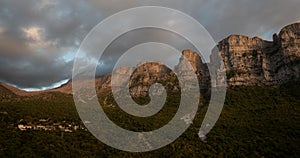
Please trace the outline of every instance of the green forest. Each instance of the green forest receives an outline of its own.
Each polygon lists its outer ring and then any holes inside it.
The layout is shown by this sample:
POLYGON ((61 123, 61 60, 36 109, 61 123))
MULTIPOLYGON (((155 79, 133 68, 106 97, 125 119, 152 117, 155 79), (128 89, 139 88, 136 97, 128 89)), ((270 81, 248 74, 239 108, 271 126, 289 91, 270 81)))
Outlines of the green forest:
MULTIPOLYGON (((197 135, 207 108, 208 99, 203 98, 193 123, 185 133, 174 142, 165 147, 154 151, 142 153, 133 153, 121 151, 110 147, 104 144, 97 139, 85 129, 78 115, 71 95, 67 95, 54 93, 46 97, 40 96, 27 98, 25 97, 17 100, 1 101, 0 106, 0 157, 141 157, 145 158, 150 157, 298 157, 300 153, 300 85, 299 81, 283 85, 279 87, 234 87, 228 89, 225 104, 219 120, 215 126, 207 136, 207 143, 202 142, 197 135), (68 132, 60 130, 26 130, 22 131, 18 127, 19 124, 27 125, 39 123, 43 119, 47 119, 44 124, 53 124, 57 123, 63 126, 77 126, 81 128, 68 132)), ((147 119, 134 118, 125 114, 122 110, 117 107, 103 107, 108 116, 121 127, 132 130, 141 131, 153 130, 160 127, 173 118, 178 106, 178 99, 177 94, 169 94, 168 101, 163 109, 156 115, 147 119)), ((138 102, 143 102, 143 98, 135 99, 138 102)))

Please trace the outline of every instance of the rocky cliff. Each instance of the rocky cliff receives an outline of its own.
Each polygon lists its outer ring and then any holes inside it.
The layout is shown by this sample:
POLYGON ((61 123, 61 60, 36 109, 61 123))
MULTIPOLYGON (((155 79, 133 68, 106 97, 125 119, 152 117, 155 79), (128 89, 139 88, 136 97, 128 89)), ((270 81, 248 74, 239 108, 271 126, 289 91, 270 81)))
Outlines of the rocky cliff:
POLYGON ((222 57, 226 71, 228 84, 230 86, 243 86, 266 85, 279 85, 290 81, 299 79, 300 65, 300 23, 296 23, 283 28, 278 35, 274 33, 273 41, 266 41, 256 37, 252 38, 239 35, 232 35, 219 42, 217 53, 222 57))
POLYGON ((152 62, 148 63, 140 63, 137 67, 135 71, 133 73, 130 79, 129 88, 130 86, 130 92, 133 97, 146 96, 148 95, 148 91, 151 85, 155 83, 160 83, 167 87, 171 90, 175 90, 177 89, 173 86, 175 83, 176 79, 174 78, 175 74, 169 68, 164 65, 160 63, 152 62))
POLYGON ((198 79, 199 83, 199 88, 202 90, 206 90, 210 88, 210 75, 207 64, 203 62, 201 58, 198 53, 191 50, 185 50, 182 52, 182 56, 180 60, 178 65, 176 66, 175 71, 179 72, 179 73, 185 68, 181 68, 179 67, 184 66, 183 61, 184 58, 189 62, 193 69, 198 79))

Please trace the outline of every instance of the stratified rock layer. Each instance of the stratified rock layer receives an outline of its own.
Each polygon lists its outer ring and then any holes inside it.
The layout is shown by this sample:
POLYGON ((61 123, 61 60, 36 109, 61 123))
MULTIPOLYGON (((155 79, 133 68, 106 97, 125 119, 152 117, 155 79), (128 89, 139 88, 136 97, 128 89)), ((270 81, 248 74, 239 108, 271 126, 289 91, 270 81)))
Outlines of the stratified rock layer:
POLYGON ((226 71, 228 84, 230 86, 243 86, 266 85, 279 85, 291 81, 299 79, 300 65, 300 23, 297 23, 284 27, 278 35, 274 34, 273 42, 263 40, 257 37, 251 38, 239 35, 232 35, 218 43, 218 49, 217 53, 222 57, 226 71))

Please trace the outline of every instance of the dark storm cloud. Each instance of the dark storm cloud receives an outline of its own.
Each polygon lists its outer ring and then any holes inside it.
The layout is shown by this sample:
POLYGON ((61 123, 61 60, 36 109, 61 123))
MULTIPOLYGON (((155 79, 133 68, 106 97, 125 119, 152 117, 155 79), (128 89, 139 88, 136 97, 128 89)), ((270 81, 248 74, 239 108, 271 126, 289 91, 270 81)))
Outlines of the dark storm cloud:
MULTIPOLYGON (((272 34, 287 24, 300 20, 300 0, 201 0, 165 0, 161 1, 145 0, 88 0, 84 1, 78 0, 43 0, 39 1, 31 0, 0 0, 0 81, 16 85, 22 88, 31 88, 46 87, 62 80, 70 78, 72 69, 72 58, 75 54, 81 42, 87 34, 95 25, 106 17, 121 10, 144 5, 155 5, 169 7, 177 9, 189 14, 199 21, 211 34, 216 42, 231 34, 243 34, 251 36, 258 36, 266 38, 270 38, 272 34)), ((112 67, 111 63, 113 63, 122 51, 129 45, 141 40, 146 33, 147 37, 147 30, 139 35, 126 36, 127 41, 121 42, 117 40, 114 47, 109 48, 105 58, 102 59, 99 65, 104 69, 103 72, 108 72, 112 67)), ((163 41, 169 40, 175 45, 183 41, 177 39, 166 33, 161 33, 152 38, 159 38, 163 41)), ((179 48, 186 47, 183 43, 179 48)))
POLYGON ((49 1, 45 0, 41 1, 28 0, 24 1, 14 0, 1 0, 0 5, 0 81, 16 85, 21 88, 42 87, 48 86, 60 81, 71 77, 72 63, 70 60, 64 60, 66 56, 70 53, 74 55, 80 42, 92 27, 101 20, 99 13, 89 7, 89 5, 79 1, 63 1, 65 0, 49 1))
POLYGON ((205 7, 205 5, 197 10, 196 6, 194 6, 195 11, 196 12, 192 14, 201 22, 202 21, 208 30, 213 36, 216 40, 220 40, 227 36, 231 34, 242 34, 250 36, 259 36, 265 38, 271 38, 265 36, 265 33, 271 30, 273 32, 277 32, 286 25, 300 20, 300 11, 297 6, 300 6, 300 0, 262 0, 225 0, 221 1, 217 0, 212 0, 208 6, 210 7, 205 7))
POLYGON ((39 59, 35 60, 21 61, 17 61, 11 62, 11 59, 7 58, 2 58, 0 59, 1 65, 6 65, 5 67, 1 66, 0 69, 0 74, 6 76, 2 80, 5 82, 9 83, 14 84, 21 88, 36 87, 44 87, 48 85, 51 85, 64 79, 69 79, 70 77, 70 69, 72 69, 72 63, 69 62, 67 63, 63 61, 56 61, 55 64, 51 64, 47 65, 45 63, 39 62, 39 59))
POLYGON ((161 1, 145 0, 114 0, 113 2, 104 0, 87 0, 94 4, 92 5, 104 11, 103 14, 107 13, 111 14, 120 10, 126 9, 143 5, 156 5, 174 8, 184 12, 192 16, 202 24, 209 31, 216 41, 220 40, 231 34, 245 34, 251 36, 264 36, 265 32, 270 30, 277 31, 287 24, 300 20, 300 12, 299 8, 300 4, 300 0, 165 0, 161 1))

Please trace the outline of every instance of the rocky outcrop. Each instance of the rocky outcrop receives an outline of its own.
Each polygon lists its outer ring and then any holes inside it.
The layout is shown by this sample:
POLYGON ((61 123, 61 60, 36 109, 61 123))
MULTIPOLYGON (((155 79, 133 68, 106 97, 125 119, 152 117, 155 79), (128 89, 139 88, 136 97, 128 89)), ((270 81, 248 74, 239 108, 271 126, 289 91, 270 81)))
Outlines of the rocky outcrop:
POLYGON ((149 87, 155 83, 160 83, 166 87, 168 89, 176 90, 175 86, 174 88, 176 78, 174 78, 175 74, 169 68, 164 65, 160 63, 155 62, 151 62, 147 63, 143 62, 138 64, 136 69, 132 74, 129 85, 130 89, 130 92, 133 97, 146 96, 148 95, 149 87))
POLYGON ((218 49, 217 53, 222 57, 226 71, 228 84, 230 86, 243 86, 266 85, 279 85, 290 81, 299 79, 300 65, 299 61, 300 57, 300 23, 296 23, 283 28, 279 34, 273 36, 273 41, 266 41, 256 37, 252 38, 239 35, 232 35, 218 43, 218 49))
POLYGON ((184 58, 187 60, 192 67, 198 79, 199 83, 199 88, 202 90, 208 90, 210 87, 210 76, 207 64, 203 62, 201 58, 198 53, 191 50, 185 50, 182 52, 182 56, 180 60, 178 65, 176 66, 175 71, 181 73, 180 71, 182 71, 187 68, 181 68, 185 66, 183 63, 184 58))
POLYGON ((274 78, 275 81, 279 81, 279 83, 285 82, 287 81, 296 80, 300 78, 300 27, 300 23, 296 23, 296 24, 289 25, 283 28, 280 32, 278 36, 278 42, 274 48, 279 50, 274 52, 273 52, 269 55, 273 62, 269 67, 273 67, 273 72, 275 73, 274 78))
POLYGON ((254 38, 250 38, 245 36, 237 35, 232 35, 219 42, 218 46, 219 52, 224 62, 224 66, 226 70, 228 84, 237 86, 240 85, 255 85, 260 82, 264 81, 263 70, 262 70, 264 59, 263 47, 268 43, 256 37, 254 38))

